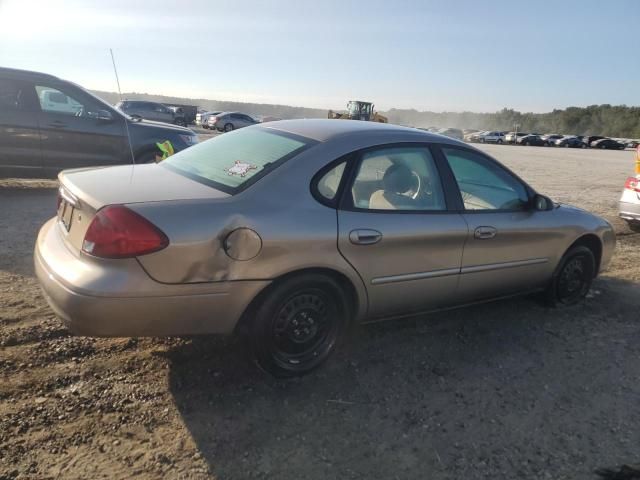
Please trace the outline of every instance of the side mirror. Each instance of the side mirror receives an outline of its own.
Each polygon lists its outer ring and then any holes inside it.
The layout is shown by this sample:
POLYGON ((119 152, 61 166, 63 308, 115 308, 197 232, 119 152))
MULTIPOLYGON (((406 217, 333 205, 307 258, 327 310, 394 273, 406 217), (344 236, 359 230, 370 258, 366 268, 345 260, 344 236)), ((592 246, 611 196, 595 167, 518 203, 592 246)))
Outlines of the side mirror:
POLYGON ((535 210, 540 211, 551 211, 554 207, 554 203, 550 198, 540 194, 536 194, 533 199, 533 205, 535 210))
POLYGON ((107 110, 99 110, 97 113, 97 120, 105 122, 113 121, 113 117, 112 113, 107 110))

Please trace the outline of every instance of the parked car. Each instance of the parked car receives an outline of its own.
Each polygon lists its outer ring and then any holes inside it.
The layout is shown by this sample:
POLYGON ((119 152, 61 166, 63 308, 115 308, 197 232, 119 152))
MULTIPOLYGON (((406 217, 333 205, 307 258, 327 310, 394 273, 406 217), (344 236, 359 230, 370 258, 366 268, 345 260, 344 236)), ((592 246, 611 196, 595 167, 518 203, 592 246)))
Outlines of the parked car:
POLYGON ((215 130, 227 132, 259 123, 259 122, 250 116, 239 112, 223 112, 209 117, 208 122, 208 127, 215 130))
POLYGON ((640 145, 640 140, 627 140, 626 144, 626 148, 630 148, 635 149, 640 145))
POLYGON ((65 168, 98 166, 149 162, 154 160, 159 150, 156 144, 169 140, 175 152, 197 143, 197 136, 189 129, 165 124, 133 120, 76 84, 42 73, 4 68, 0 68, 0 176, 35 177, 52 177, 65 168))
POLYGON ((134 100, 124 100, 116 104, 115 107, 132 118, 137 119, 142 119, 173 124, 185 126, 186 124, 183 112, 179 112, 160 103, 154 102, 134 100))
POLYGON ((465 305, 507 295, 541 291, 552 305, 576 304, 586 295, 596 274, 609 263, 616 239, 611 224, 588 212, 550 201, 490 156, 459 141, 414 129, 379 123, 318 119, 272 122, 221 135, 179 153, 158 164, 61 172, 58 215, 43 226, 37 238, 34 259, 36 272, 50 305, 72 331, 89 336, 150 336, 242 333, 259 365, 278 376, 302 375, 324 362, 354 323, 465 305))
POLYGON ((517 144, 525 146, 545 146, 546 144, 545 140, 543 140, 541 136, 537 134, 529 134, 524 136, 517 139, 517 144))
POLYGON ((502 144, 505 140, 505 136, 504 132, 492 131, 488 131, 478 136, 478 141, 481 143, 493 143, 502 144))
POLYGON ((508 143, 517 143, 517 139, 525 136, 529 134, 528 133, 522 132, 508 132, 505 136, 504 140, 508 143))
POLYGON ((623 190, 619 203, 619 216, 625 220, 626 220, 630 228, 636 232, 640 232, 640 172, 637 176, 627 178, 623 190))
POLYGON ((196 113, 196 118, 195 123, 197 126, 201 126, 202 128, 209 129, 208 121, 211 116, 215 116, 223 112, 219 111, 207 111, 205 112, 201 112, 197 114, 196 113))
POLYGON ((606 138, 591 142, 591 148, 605 149, 622 150, 626 149, 625 145, 612 139, 606 138))
POLYGON ((556 140, 564 138, 564 136, 563 135, 555 134, 546 134, 541 136, 541 139, 545 142, 545 146, 554 146, 556 140))
POLYGON ((587 148, 587 144, 580 139, 581 138, 575 137, 565 137, 555 140, 554 145, 558 147, 575 148, 587 148))
POLYGON ((454 138, 459 140, 463 140, 463 134, 461 130, 456 128, 443 128, 436 132, 447 137, 454 138))
POLYGON ((198 110, 198 107, 193 105, 175 104, 164 103, 164 105, 173 110, 177 114, 182 116, 184 120, 184 126, 191 124, 195 124, 195 121, 198 110))
POLYGON ((488 132, 485 131, 477 131, 466 134, 464 137, 464 140, 471 143, 477 143, 479 140, 481 135, 482 135, 488 132))
POLYGON ((608 137, 598 136, 584 136, 580 138, 582 139, 581 140, 586 143, 588 147, 592 147, 592 143, 599 140, 603 139, 608 137))

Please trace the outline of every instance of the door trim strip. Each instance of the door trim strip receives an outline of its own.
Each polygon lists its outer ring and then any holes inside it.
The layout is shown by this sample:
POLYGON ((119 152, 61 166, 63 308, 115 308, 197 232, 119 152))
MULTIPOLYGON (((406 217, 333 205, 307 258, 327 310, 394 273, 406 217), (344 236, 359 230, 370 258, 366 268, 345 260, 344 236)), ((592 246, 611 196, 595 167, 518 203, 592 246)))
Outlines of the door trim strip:
POLYGON ((450 268, 448 269, 443 269, 425 272, 421 272, 380 277, 375 278, 371 280, 371 284, 376 285, 399 282, 417 280, 455 275, 460 273, 460 268, 450 268))
POLYGON ((524 260, 498 263, 490 264, 478 265, 474 266, 462 267, 461 272, 462 274, 473 273, 488 271, 505 269, 540 264, 548 263, 550 258, 535 258, 524 260))

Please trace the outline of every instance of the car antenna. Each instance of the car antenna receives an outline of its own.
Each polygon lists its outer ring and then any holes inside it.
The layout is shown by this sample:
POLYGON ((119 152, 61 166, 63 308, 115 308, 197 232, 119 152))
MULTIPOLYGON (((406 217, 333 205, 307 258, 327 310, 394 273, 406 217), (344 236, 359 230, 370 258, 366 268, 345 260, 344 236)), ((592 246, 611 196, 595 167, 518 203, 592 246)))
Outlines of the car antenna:
MULTIPOLYGON (((110 47, 110 52, 114 71, 116 79, 120 101, 122 101, 122 96, 119 79, 115 61, 113 51, 110 47)), ((125 126, 130 154, 131 154, 132 163, 135 164, 135 157, 133 151, 132 146, 129 129, 129 123, 125 117, 125 126)))

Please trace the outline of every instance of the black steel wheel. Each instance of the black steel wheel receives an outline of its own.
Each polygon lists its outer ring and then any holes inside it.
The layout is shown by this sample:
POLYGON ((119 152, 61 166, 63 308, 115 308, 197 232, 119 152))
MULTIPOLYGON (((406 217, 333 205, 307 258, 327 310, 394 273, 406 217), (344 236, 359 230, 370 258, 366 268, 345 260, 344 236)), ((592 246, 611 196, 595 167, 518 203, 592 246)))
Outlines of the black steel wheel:
POLYGON ((550 304, 555 305, 572 305, 580 301, 587 295, 594 277, 596 265, 595 258, 592 251, 588 248, 584 246, 577 246, 570 249, 564 256, 559 265, 547 290, 547 298, 550 304))
POLYGON ((248 332, 252 350, 258 366, 277 377, 288 377, 305 374, 322 364, 330 355, 346 332, 349 319, 349 307, 340 285, 329 277, 317 274, 307 274, 286 279, 267 292, 252 318, 248 332))

